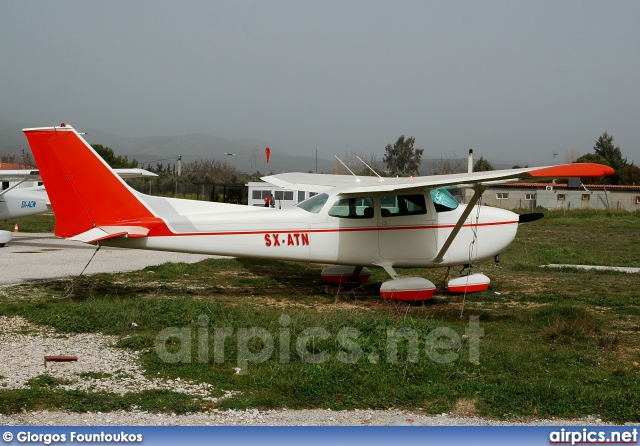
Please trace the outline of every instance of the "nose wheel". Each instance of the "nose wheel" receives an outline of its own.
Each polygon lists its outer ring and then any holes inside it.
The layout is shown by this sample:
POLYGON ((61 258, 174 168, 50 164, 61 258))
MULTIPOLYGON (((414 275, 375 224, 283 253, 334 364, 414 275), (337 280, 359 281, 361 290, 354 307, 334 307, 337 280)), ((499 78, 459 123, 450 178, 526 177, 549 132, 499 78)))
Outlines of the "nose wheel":
POLYGON ((479 273, 472 273, 472 265, 466 264, 461 271, 461 277, 450 279, 447 285, 447 289, 452 293, 465 293, 478 292, 486 290, 490 284, 490 280, 486 275, 479 273))

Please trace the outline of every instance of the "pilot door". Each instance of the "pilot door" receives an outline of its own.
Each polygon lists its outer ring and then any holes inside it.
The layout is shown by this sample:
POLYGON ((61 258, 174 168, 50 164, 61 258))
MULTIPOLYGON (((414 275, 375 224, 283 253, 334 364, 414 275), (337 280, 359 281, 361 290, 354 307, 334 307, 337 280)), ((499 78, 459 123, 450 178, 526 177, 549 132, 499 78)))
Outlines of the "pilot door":
POLYGON ((379 252, 383 260, 394 260, 394 265, 402 266, 403 261, 410 261, 415 264, 415 259, 430 259, 436 254, 437 230, 436 232, 437 217, 429 194, 415 192, 411 193, 388 193, 378 196, 378 224, 379 252))

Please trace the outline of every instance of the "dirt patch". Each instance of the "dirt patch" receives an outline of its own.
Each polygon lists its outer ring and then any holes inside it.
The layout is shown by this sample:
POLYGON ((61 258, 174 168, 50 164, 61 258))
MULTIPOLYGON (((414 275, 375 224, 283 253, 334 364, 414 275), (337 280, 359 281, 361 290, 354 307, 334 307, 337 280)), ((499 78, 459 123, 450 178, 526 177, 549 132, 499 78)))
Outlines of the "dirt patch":
POLYGON ((451 415, 469 417, 477 415, 476 400, 463 398, 463 399, 458 400, 454 409, 451 413, 451 415))

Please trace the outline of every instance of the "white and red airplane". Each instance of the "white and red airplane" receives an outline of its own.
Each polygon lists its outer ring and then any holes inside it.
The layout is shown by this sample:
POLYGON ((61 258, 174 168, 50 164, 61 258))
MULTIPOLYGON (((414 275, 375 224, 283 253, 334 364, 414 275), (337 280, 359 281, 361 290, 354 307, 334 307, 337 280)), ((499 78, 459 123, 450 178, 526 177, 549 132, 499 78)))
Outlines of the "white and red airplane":
MULTIPOLYGON (((340 265, 323 269, 324 280, 364 280, 368 275, 365 267, 380 266, 393 278, 381 285, 381 295, 386 298, 411 301, 429 299, 435 290, 435 285, 426 279, 418 277, 400 278, 394 268, 468 265, 497 255, 513 241, 519 224, 534 219, 537 215, 520 216, 510 211, 477 204, 487 185, 535 178, 539 180, 566 177, 599 177, 614 173, 609 166, 588 163, 411 178, 389 178, 293 173, 268 176, 263 180, 285 188, 318 192, 314 196, 292 208, 279 210, 257 207, 149 196, 133 190, 106 164, 72 127, 63 125, 59 127, 24 129, 25 134, 47 189, 56 218, 55 235, 73 240, 108 246, 322 263, 340 265), (458 204, 445 188, 468 187, 475 191, 468 205, 458 204)), ((475 291, 487 288, 490 279, 480 273, 452 279, 448 285, 451 291, 475 291)))

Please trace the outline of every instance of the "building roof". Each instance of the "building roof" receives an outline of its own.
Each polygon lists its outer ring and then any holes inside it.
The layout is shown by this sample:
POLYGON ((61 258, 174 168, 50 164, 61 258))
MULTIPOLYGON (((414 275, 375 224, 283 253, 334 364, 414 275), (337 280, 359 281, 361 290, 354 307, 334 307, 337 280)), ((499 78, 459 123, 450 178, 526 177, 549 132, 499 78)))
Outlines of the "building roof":
MULTIPOLYGON (((527 188, 544 189, 549 186, 552 186, 556 189, 565 189, 569 190, 568 184, 564 183, 506 183, 504 184, 490 186, 493 188, 501 188, 505 187, 512 188, 527 188)), ((600 184, 582 184, 580 189, 593 190, 604 190, 605 188, 609 191, 640 191, 640 185, 622 185, 600 184)), ((571 188, 571 190, 576 190, 576 188, 571 188)))
POLYGON ((20 170, 33 169, 33 166, 28 166, 19 164, 5 163, 0 163, 0 170, 20 170))

